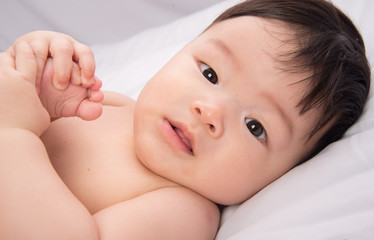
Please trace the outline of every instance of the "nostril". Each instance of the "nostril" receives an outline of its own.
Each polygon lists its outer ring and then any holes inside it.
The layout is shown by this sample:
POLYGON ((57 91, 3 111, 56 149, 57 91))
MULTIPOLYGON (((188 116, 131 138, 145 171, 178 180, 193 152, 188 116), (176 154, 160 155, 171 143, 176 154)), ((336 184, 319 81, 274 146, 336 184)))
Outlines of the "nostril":
POLYGON ((201 112, 200 108, 195 108, 195 110, 200 116, 201 112))
POLYGON ((214 125, 210 124, 209 123, 210 130, 214 133, 216 129, 214 125))

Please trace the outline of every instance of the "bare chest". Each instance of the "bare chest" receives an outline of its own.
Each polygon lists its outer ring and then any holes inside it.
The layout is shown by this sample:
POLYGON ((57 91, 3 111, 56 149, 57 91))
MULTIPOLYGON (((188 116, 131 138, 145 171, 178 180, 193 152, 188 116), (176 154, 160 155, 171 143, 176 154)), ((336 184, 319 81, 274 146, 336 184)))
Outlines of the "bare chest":
POLYGON ((64 182, 78 199, 93 213, 111 205, 136 197, 144 193, 168 186, 175 185, 169 181, 154 174, 147 169, 138 161, 133 144, 133 116, 131 108, 121 107, 105 107, 101 118, 95 121, 89 122, 74 118, 60 119, 52 123, 51 127, 42 137, 52 164, 59 175, 64 182))

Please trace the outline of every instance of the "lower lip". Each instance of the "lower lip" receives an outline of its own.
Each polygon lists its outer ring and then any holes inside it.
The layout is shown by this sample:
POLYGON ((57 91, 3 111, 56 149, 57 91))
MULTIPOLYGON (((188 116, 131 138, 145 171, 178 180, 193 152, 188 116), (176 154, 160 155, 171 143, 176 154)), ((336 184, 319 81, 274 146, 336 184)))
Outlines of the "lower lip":
POLYGON ((162 122, 161 127, 163 132, 166 136, 167 139, 169 143, 177 149, 181 150, 189 154, 192 154, 190 150, 184 143, 176 133, 168 120, 164 119, 162 122))

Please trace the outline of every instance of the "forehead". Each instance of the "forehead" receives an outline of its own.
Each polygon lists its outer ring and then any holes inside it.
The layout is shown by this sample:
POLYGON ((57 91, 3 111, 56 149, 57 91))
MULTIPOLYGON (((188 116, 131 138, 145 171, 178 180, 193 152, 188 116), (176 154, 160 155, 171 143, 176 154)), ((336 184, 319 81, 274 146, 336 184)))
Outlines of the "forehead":
MULTIPOLYGON (((234 55, 236 64, 247 68, 251 63, 256 64, 256 68, 261 68, 268 73, 272 73, 282 75, 287 75, 291 72, 306 72, 305 69, 297 69, 292 62, 292 54, 296 53, 301 43, 295 38, 295 34, 290 25, 279 20, 267 19, 251 16, 242 16, 218 22, 212 25, 202 34, 197 39, 203 49, 212 45, 222 52, 235 54, 226 54, 226 56, 231 57, 234 55)), ((309 74, 304 74, 306 79, 309 74)))
POLYGON ((271 57, 280 56, 287 52, 291 49, 296 47, 296 43, 292 40, 295 34, 291 26, 284 22, 278 20, 261 18, 253 16, 240 16, 242 17, 237 17, 218 22, 210 26, 200 37, 216 37, 228 42, 231 45, 238 45, 247 46, 250 44, 260 50, 267 52, 271 57))

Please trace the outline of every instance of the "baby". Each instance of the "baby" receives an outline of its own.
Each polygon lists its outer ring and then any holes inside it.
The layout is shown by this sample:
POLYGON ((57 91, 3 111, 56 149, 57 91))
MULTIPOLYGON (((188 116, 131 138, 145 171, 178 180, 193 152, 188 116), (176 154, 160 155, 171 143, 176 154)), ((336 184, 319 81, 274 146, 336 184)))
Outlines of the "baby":
POLYGON ((217 18, 210 27, 172 58, 147 84, 136 101, 119 94, 100 91, 101 81, 93 75, 95 68, 93 54, 87 47, 68 36, 52 32, 34 32, 21 37, 8 51, 0 55, 0 89, 2 96, 0 126, 0 239, 214 239, 218 227, 220 215, 217 205, 237 204, 249 198, 294 167, 317 153, 328 144, 338 139, 360 117, 370 86, 370 73, 361 36, 347 17, 328 2, 320 0, 297 1, 289 0, 253 0, 241 3, 229 9, 217 18))

